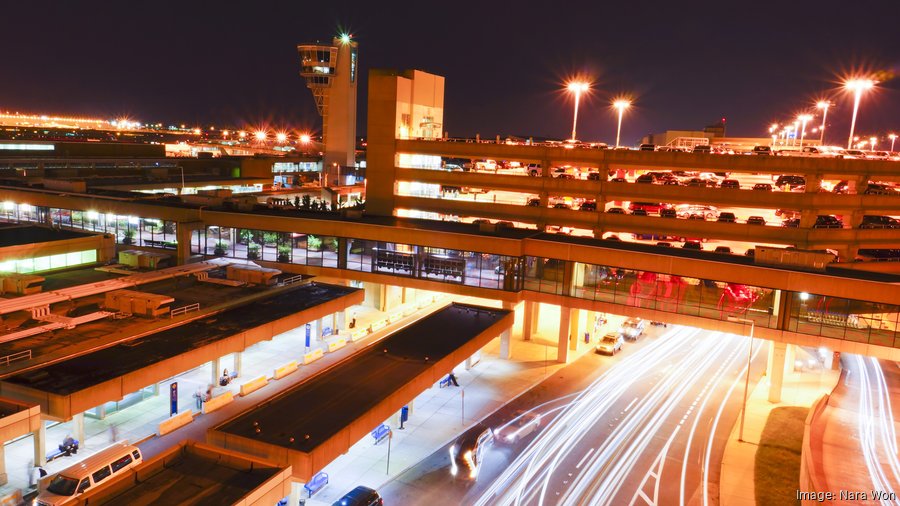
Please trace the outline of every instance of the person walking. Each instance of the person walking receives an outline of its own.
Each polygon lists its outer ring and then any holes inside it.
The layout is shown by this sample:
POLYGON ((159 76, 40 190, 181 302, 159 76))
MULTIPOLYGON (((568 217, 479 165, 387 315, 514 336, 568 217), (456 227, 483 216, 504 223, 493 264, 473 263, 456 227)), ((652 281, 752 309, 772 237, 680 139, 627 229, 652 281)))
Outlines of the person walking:
POLYGON ((453 372, 449 372, 448 379, 450 383, 459 388, 459 384, 453 372))
POLYGON ((198 388, 194 395, 196 402, 196 406, 198 410, 202 410, 202 406, 204 399, 204 397, 200 388, 198 386, 198 388))
POLYGON ((112 443, 116 442, 118 438, 118 434, 117 427, 114 423, 109 425, 109 429, 110 439, 112 443))

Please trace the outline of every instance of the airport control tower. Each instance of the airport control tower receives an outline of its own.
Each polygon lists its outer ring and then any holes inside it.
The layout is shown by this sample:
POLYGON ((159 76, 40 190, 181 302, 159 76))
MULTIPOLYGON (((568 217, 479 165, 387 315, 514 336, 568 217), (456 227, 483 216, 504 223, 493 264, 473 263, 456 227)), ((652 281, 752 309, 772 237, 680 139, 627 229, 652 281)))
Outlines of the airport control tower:
POLYGON ((358 65, 358 44, 345 34, 334 38, 331 44, 301 44, 297 46, 301 61, 300 74, 305 80, 314 97, 319 113, 323 119, 323 141, 325 148, 323 167, 355 165, 355 142, 358 65))

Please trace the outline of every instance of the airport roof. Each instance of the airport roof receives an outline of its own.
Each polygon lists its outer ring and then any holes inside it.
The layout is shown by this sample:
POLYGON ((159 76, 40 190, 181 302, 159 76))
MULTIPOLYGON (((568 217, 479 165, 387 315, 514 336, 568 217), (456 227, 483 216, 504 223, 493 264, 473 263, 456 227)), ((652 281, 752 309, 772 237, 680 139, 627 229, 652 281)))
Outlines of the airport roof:
POLYGON ((310 451, 363 415, 434 364, 480 334, 507 315, 511 311, 461 304, 452 304, 392 334, 384 340, 337 366, 314 377, 272 400, 220 426, 216 430, 304 452, 310 451))
POLYGON ((57 395, 69 395, 169 358, 177 356, 244 331, 293 314, 354 292, 356 288, 316 283, 309 283, 277 294, 267 298, 236 307, 169 329, 140 338, 6 378, 4 382, 25 386, 37 390, 57 395))
POLYGON ((54 229, 37 226, 25 225, 0 225, 0 247, 5 247, 57 241, 77 238, 88 237, 95 234, 66 230, 54 229))

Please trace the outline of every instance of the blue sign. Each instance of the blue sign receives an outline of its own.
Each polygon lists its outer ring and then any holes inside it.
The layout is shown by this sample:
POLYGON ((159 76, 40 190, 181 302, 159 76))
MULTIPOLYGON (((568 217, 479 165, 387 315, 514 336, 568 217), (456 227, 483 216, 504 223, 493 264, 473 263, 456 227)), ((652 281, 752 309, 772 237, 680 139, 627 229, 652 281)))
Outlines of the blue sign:
POLYGON ((322 338, 327 337, 332 335, 333 331, 332 327, 324 327, 322 330, 322 338))
POLYGON ((178 415, 178 386, 177 382, 173 382, 170 386, 170 416, 178 415))
POLYGON ((409 411, 409 407, 404 405, 401 409, 400 418, 401 424, 407 421, 408 421, 409 411))
POLYGON ((305 345, 307 348, 310 347, 311 333, 311 325, 312 324, 308 323, 305 326, 305 345))

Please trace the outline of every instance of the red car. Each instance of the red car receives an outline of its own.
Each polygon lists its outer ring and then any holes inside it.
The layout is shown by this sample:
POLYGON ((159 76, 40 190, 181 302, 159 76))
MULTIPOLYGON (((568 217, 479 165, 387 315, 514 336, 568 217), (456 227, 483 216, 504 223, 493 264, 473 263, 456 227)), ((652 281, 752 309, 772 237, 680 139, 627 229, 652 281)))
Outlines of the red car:
POLYGON ((629 210, 633 212, 633 211, 638 210, 644 210, 648 213, 654 213, 658 214, 661 209, 667 209, 672 208, 670 204, 659 203, 641 202, 631 202, 629 205, 629 210))

